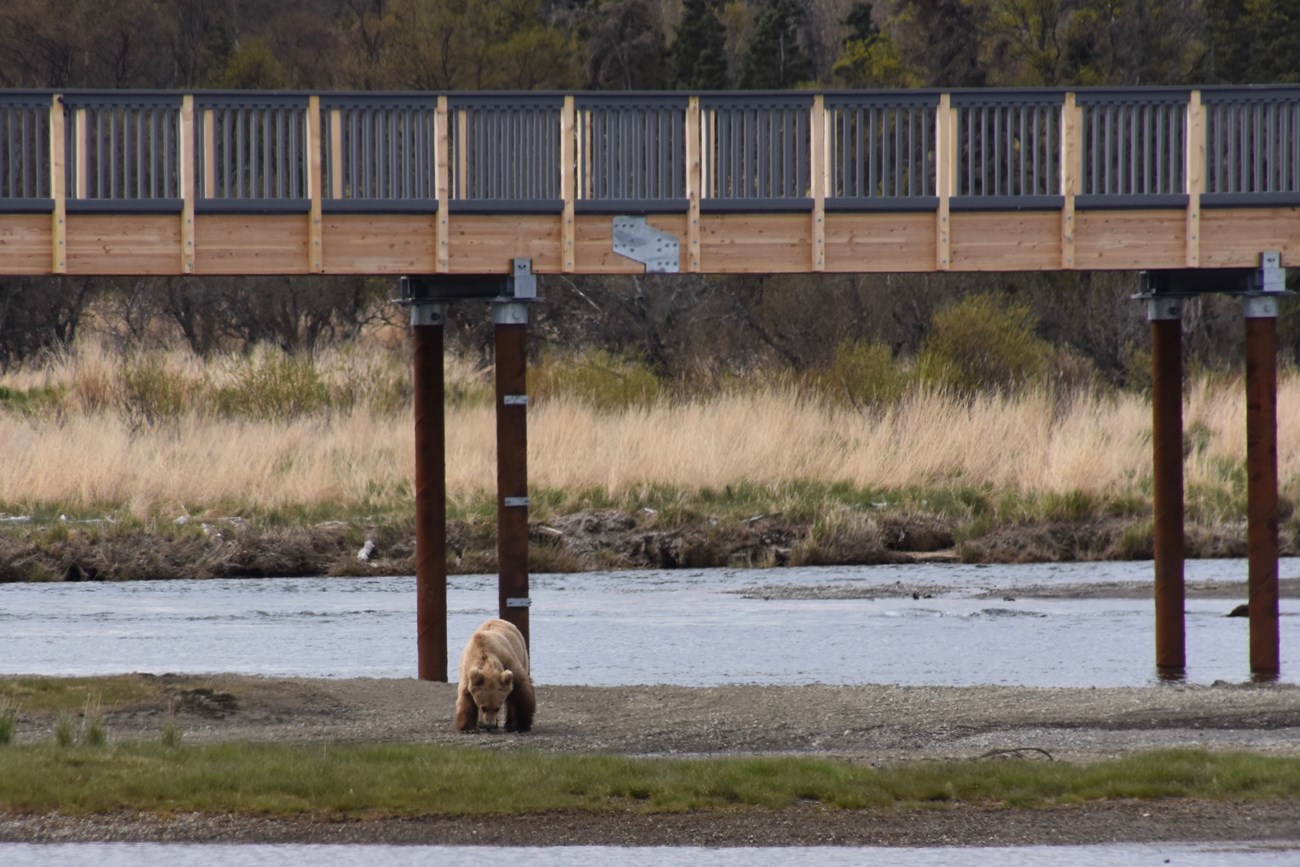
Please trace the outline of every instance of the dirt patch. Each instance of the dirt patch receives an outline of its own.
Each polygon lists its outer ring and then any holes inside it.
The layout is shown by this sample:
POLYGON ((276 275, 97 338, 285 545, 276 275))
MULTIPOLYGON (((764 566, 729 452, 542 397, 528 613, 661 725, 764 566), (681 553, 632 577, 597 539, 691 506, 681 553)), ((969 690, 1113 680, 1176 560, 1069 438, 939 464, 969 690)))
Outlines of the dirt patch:
MULTIPOLYGON (((874 765, 915 761, 1092 761, 1146 749, 1185 746, 1300 756, 1300 688, 1284 685, 1167 685, 1139 688, 911 687, 884 685, 849 686, 595 687, 538 685, 538 717, 529 735, 456 734, 451 727, 455 685, 406 679, 279 679, 237 676, 137 676, 165 689, 143 691, 155 697, 131 706, 107 708, 105 722, 112 740, 155 740, 169 723, 178 726, 185 743, 248 741, 291 743, 442 743, 496 751, 535 750, 564 754, 607 753, 640 756, 818 756, 874 765)), ((565 814, 535 817, 324 822, 231 816, 81 817, 0 815, 0 840, 186 840, 559 845, 971 845, 1168 840, 1300 839, 1297 805, 1142 801, 1030 810, 954 806, 924 811, 836 811, 805 807, 772 813, 713 811, 682 816, 565 814)), ((17 726, 20 740, 51 739, 56 716, 23 715, 17 726)))

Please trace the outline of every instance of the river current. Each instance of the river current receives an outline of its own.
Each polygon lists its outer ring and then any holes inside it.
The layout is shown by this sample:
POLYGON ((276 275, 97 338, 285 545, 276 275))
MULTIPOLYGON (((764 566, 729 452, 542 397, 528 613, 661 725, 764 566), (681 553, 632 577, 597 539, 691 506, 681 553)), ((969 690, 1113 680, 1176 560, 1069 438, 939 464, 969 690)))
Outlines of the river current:
MULTIPOLYGON (((944 685, 1129 686, 1153 682, 1154 624, 1150 562, 1000 566, 926 565, 750 570, 688 570, 536 575, 531 578, 530 628, 534 671, 540 683, 589 685, 879 683, 944 685), (1030 587, 1096 587, 1104 595, 1046 599, 1024 594, 1030 587)), ((415 585, 412 577, 310 578, 0 585, 0 674, 229 673, 276 676, 349 677, 410 677, 416 666, 415 585)), ((1194 683, 1248 680, 1248 620, 1225 615, 1243 599, 1191 598, 1186 605, 1188 680, 1194 683)), ((452 659, 475 626, 498 611, 495 576, 452 576, 448 592, 448 631, 452 659)), ((1188 562, 1188 584, 1244 580, 1245 563, 1239 559, 1188 562)), ((1280 621, 1284 681, 1295 681, 1288 657, 1300 643, 1300 603, 1283 598, 1280 621)), ((1300 575, 1300 560, 1283 560, 1282 577, 1300 575)))

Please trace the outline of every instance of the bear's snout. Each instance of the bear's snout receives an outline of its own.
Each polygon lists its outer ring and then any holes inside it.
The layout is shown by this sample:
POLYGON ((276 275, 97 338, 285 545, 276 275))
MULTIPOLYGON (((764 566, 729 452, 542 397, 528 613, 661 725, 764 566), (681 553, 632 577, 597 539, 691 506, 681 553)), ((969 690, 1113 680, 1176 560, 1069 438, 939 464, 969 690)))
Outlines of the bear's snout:
POLYGON ((478 729, 491 732, 498 730, 499 726, 498 720, 499 714, 499 709, 489 710, 480 708, 478 723, 478 729))

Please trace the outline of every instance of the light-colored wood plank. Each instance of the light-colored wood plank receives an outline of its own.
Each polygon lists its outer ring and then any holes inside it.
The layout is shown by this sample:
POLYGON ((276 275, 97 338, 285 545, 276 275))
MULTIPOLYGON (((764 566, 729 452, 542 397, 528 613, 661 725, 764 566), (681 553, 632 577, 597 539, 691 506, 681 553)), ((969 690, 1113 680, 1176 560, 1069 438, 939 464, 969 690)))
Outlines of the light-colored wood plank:
POLYGON ((44 214, 11 214, 0 216, 0 275, 45 275, 51 273, 52 224, 49 216, 44 214))
POLYGON ((576 195, 575 176, 575 104, 573 96, 567 95, 564 99, 560 125, 561 145, 561 160, 560 173, 561 193, 564 203, 561 218, 561 226, 563 250, 563 270, 567 273, 572 273, 575 268, 575 199, 576 195))
POLYGON ((1201 214, 1200 266, 1209 268, 1228 267, 1258 267, 1260 252, 1277 250, 1281 253, 1283 267, 1300 268, 1300 209, 1287 207, 1282 208, 1204 209, 1201 214))
POLYGON ((959 271, 1013 271, 1058 269, 1061 262, 1061 219, 1057 211, 1039 212, 955 212, 951 214, 951 269, 959 271))
POLYGON ((1080 137, 1082 133, 1081 108, 1077 105, 1075 93, 1065 93, 1061 119, 1061 174, 1060 183, 1063 205, 1060 216, 1060 237, 1061 267, 1068 270, 1075 267, 1075 199, 1079 190, 1082 151, 1080 137))
POLYGON ((787 214, 705 214, 701 220, 701 270, 707 273, 806 273, 811 258, 812 242, 808 213, 787 214))
POLYGON ((811 232, 812 236, 812 254, 811 269, 814 273, 826 270, 825 200, 827 185, 827 169, 828 165, 826 127, 826 114, 824 96, 818 93, 814 98, 810 123, 810 181, 813 204, 811 232))
POLYGON ((835 272, 927 272, 933 270, 935 254, 935 215, 930 212, 866 213, 862 214, 832 213, 827 215, 826 226, 827 270, 835 272))
POLYGON ((343 134, 342 109, 332 109, 329 114, 330 154, 330 197, 335 200, 344 198, 343 157, 343 134))
POLYGON ((176 251, 181 247, 181 227, 174 215, 120 215, 72 214, 67 216, 67 274, 175 275, 180 267, 176 251))
POLYGON ((935 267, 941 271, 947 271, 951 265, 950 200, 954 192, 956 164, 956 124, 949 94, 945 93, 940 96, 936 117, 935 160, 936 164, 936 192, 938 199, 935 240, 935 267))
POLYGON ((1186 246, 1184 237, 1186 226, 1184 210, 1096 210, 1076 212, 1076 267, 1088 270, 1126 270, 1184 267, 1186 246))
POLYGON ((700 270, 701 243, 700 230, 700 204, 702 185, 701 138, 699 97, 693 96, 688 98, 685 128, 686 191, 688 202, 688 216, 686 230, 686 271, 697 274, 700 270))
POLYGON ((307 225, 301 215, 255 215, 201 214, 196 217, 196 249, 195 272, 199 274, 302 274, 308 258, 308 240, 307 225))
POLYGON ((457 149, 456 198, 461 199, 468 198, 468 112, 460 109, 457 113, 457 149))
POLYGON ((74 198, 89 198, 88 177, 88 144, 87 113, 84 108, 76 110, 74 117, 74 136, 76 143, 75 165, 74 169, 75 187, 70 193, 74 198))
POLYGON ((51 153, 50 170, 50 188, 53 204, 50 259, 53 274, 65 273, 67 264, 66 257, 66 156, 64 111, 60 93, 52 96, 52 104, 49 116, 49 129, 51 153))
POLYGON ((1200 199, 1204 186, 1206 153, 1205 144, 1205 118, 1199 90, 1193 90, 1190 95, 1187 111, 1186 165, 1188 204, 1186 209, 1185 248, 1185 263, 1187 267, 1194 268, 1200 265, 1201 212, 1200 199))
MULTIPOLYGON (((578 215, 575 229, 575 261, 576 273, 589 274, 641 274, 646 271, 643 264, 613 252, 612 217, 607 215, 578 215)), ((689 218, 687 215, 652 215, 646 219, 649 225, 680 238, 685 235, 689 218)), ((680 254, 684 264, 687 251, 683 249, 680 254)))
POLYGON ((449 114, 447 97, 444 95, 437 98, 435 125, 436 154, 435 169, 436 194, 438 202, 437 219, 435 229, 435 243, 436 247, 435 270, 441 274, 450 270, 449 254, 450 250, 449 203, 451 197, 450 164, 451 159, 449 114))
POLYGON ((180 257, 182 274, 190 274, 194 272, 195 252, 195 182, 194 129, 194 100, 192 95, 185 95, 182 100, 178 138, 178 176, 182 206, 180 227, 181 237, 180 257))
POLYGON ((320 96, 313 95, 309 97, 304 146, 308 162, 307 184, 310 203, 307 228, 308 239, 309 271, 316 273, 322 272, 324 267, 322 239, 323 187, 320 96))
POLYGON ((199 195, 204 198, 219 198, 216 188, 216 146, 215 111, 210 109, 203 111, 203 187, 199 195))
POLYGON ((363 215, 331 214, 324 217, 322 232, 324 243, 324 271, 333 274, 431 274, 437 270, 436 229, 437 216, 433 215, 363 215))
POLYGON ((533 273, 559 273, 563 262, 560 226, 554 215, 510 215, 502 216, 467 214, 456 214, 450 222, 450 273, 510 273, 513 258, 531 258, 533 273))

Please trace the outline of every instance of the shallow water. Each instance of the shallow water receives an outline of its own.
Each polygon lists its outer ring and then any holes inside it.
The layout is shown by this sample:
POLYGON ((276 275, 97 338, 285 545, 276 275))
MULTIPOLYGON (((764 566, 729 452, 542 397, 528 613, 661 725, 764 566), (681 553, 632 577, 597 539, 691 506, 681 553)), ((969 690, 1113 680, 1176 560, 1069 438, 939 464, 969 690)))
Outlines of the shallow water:
MULTIPOLYGON (((1149 588, 1153 566, 1143 562, 1006 566, 918 565, 805 569, 656 571, 532 576, 530 624, 534 671, 540 683, 597 685, 765 683, 1093 686, 1143 685, 1153 682, 1154 617, 1150 599, 1038 599, 1017 597, 1018 590, 1035 585, 1134 583, 1149 588), (879 598, 806 598, 829 586, 844 594, 879 598)), ((413 577, 356 579, 323 578, 0 585, 0 673, 59 675, 231 672, 274 676, 409 677, 416 673, 413 577)), ((1248 680, 1248 622, 1223 616, 1241 600, 1193 599, 1187 603, 1188 681, 1248 680)), ((455 576, 448 582, 449 642, 453 657, 476 625, 497 613, 495 576, 455 576)), ((1287 654, 1300 644, 1300 604, 1284 598, 1281 621, 1283 680, 1295 682, 1287 654)), ((1243 580, 1244 560, 1189 562, 1188 582, 1243 580)), ((1282 561, 1282 576, 1300 575, 1300 560, 1282 561)))
MULTIPOLYGON (((524 863, 538 867, 571 867, 614 864, 636 867, 782 867, 795 863, 828 867, 881 863, 906 867, 1057 867, 1111 867, 1115 865, 1179 865, 1183 867, 1262 867, 1269 864, 1296 863, 1299 842, 1274 843, 1151 844, 966 848, 701 848, 559 847, 555 848, 493 847, 489 861, 507 864, 524 863)), ((106 844, 0 844, 0 863, 22 867, 43 867, 50 864, 112 867, 209 865, 218 863, 225 867, 259 867, 266 864, 311 867, 321 864, 364 867, 371 865, 481 865, 486 857, 482 847, 296 845, 207 845, 110 843, 106 844)))

